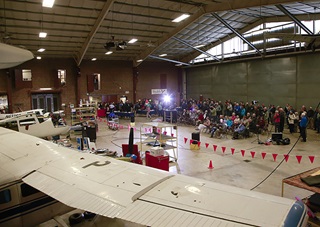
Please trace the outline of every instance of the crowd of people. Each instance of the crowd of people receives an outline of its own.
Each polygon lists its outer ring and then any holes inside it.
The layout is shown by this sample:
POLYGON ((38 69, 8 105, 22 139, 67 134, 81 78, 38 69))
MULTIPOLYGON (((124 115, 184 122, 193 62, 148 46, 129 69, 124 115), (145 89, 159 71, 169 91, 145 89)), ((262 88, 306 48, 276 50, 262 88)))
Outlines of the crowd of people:
POLYGON ((315 130, 320 134, 320 112, 318 108, 314 109, 311 107, 307 108, 303 105, 300 109, 296 109, 288 103, 283 108, 282 106, 270 105, 267 106, 257 101, 247 102, 226 100, 225 102, 213 100, 209 98, 202 100, 189 99, 181 101, 179 106, 173 103, 165 103, 158 100, 153 100, 144 98, 133 104, 127 101, 124 103, 121 101, 117 103, 104 104, 104 108, 107 108, 107 112, 120 111, 131 112, 144 111, 147 118, 151 118, 150 112, 152 109, 157 116, 162 116, 165 109, 177 110, 177 122, 183 124, 187 124, 195 126, 198 131, 210 133, 211 137, 221 138, 224 135, 230 134, 234 140, 240 137, 248 137, 250 133, 259 134, 268 131, 283 132, 286 125, 291 133, 301 132, 302 141, 306 142, 306 128, 315 130))
POLYGON ((267 106, 256 101, 248 102, 238 102, 227 100, 223 103, 220 101, 215 101, 210 99, 206 99, 202 101, 190 99, 191 100, 183 100, 181 104, 181 110, 179 114, 178 122, 195 125, 197 130, 210 133, 212 137, 220 138, 224 135, 231 134, 233 139, 236 139, 240 137, 248 137, 250 133, 259 134, 268 130, 276 132, 283 132, 286 125, 288 126, 290 133, 300 132, 303 142, 306 142, 306 128, 316 130, 319 134, 320 130, 320 114, 319 109, 314 110, 311 106, 308 110, 304 105, 298 111, 288 104, 284 107, 272 105, 267 106))

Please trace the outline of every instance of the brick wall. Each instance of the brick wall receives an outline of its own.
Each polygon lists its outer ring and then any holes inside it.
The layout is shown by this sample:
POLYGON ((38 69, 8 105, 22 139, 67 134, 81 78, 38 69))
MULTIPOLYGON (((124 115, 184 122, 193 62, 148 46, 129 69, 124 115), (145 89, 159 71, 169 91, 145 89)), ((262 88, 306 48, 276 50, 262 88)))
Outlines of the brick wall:
MULTIPOLYGON (((134 102, 134 93, 136 92, 136 99, 147 98, 158 99, 162 98, 158 95, 151 95, 151 89, 156 88, 160 88, 160 74, 166 74, 167 80, 167 90, 176 97, 178 89, 178 69, 170 63, 162 62, 144 62, 138 68, 139 73, 135 92, 133 89, 133 66, 131 61, 97 61, 83 60, 79 68, 73 59, 46 59, 38 60, 34 59, 11 69, 32 69, 32 88, 15 89, 14 84, 14 75, 11 76, 12 82, 12 105, 14 112, 19 107, 24 110, 31 109, 31 93, 41 93, 43 88, 51 88, 56 92, 60 92, 61 103, 65 103, 68 107, 71 104, 78 105, 80 99, 88 99, 87 88, 87 76, 95 73, 99 73, 101 77, 101 89, 88 94, 98 99, 105 95, 116 95, 118 100, 125 94, 130 102, 134 102), (57 69, 64 69, 67 71, 66 86, 56 87, 57 69)), ((0 92, 7 92, 7 87, 6 70, 0 70, 0 92)))

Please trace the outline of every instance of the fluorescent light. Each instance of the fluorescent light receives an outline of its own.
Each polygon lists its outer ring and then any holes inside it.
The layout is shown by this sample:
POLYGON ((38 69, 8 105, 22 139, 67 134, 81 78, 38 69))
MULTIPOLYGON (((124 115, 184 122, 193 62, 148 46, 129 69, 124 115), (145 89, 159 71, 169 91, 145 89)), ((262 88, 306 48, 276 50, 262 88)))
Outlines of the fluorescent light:
POLYGON ((37 56, 36 59, 40 60, 41 58, 41 56, 37 56))
POLYGON ((159 55, 159 57, 163 57, 168 55, 166 54, 163 54, 159 55))
POLYGON ((97 60, 97 58, 93 58, 90 60, 95 61, 97 60))
POLYGON ((189 14, 182 14, 182 15, 171 21, 177 23, 182 21, 183 20, 184 20, 190 16, 189 14))
POLYGON ((110 51, 108 51, 104 54, 109 55, 113 53, 114 52, 110 51))
POLYGON ((137 41, 139 40, 135 38, 133 38, 129 41, 127 42, 131 44, 136 42, 137 41))
POLYGON ((36 51, 40 52, 44 52, 46 50, 43 48, 41 48, 36 51))
POLYGON ((46 38, 47 34, 46 32, 40 32, 39 35, 40 38, 46 38))
POLYGON ((144 59, 141 59, 137 60, 137 62, 142 62, 143 60, 144 59))
POLYGON ((199 44, 201 45, 194 46, 194 48, 200 48, 206 46, 203 44, 199 44))
POLYGON ((52 8, 55 0, 43 0, 42 6, 45 7, 47 7, 52 8))

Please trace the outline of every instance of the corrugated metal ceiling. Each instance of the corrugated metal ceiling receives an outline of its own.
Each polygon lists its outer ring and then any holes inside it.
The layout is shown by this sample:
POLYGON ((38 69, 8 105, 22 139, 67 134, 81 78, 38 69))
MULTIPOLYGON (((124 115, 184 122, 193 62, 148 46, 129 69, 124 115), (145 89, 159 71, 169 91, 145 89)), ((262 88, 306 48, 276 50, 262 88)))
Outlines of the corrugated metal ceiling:
POLYGON ((167 54, 166 59, 187 62, 193 59, 201 53, 180 41, 186 42, 192 46, 199 44, 207 45, 201 50, 205 50, 234 35, 233 32, 215 18, 211 13, 216 13, 232 27, 241 32, 248 30, 262 22, 269 21, 290 21, 289 17, 278 9, 274 4, 282 4, 289 12, 297 17, 319 19, 320 1, 301 1, 297 2, 286 0, 256 0, 209 0, 205 1, 195 0, 128 0, 56 0, 53 8, 42 8, 42 0, 3 0, 0 4, 1 26, 1 37, 3 42, 17 46, 21 46, 44 58, 51 57, 74 58, 79 65, 83 59, 96 58, 102 60, 129 60, 135 62, 139 59, 149 59, 150 54, 157 56, 163 53, 167 54), (138 38, 137 43, 129 44, 122 50, 113 49, 112 55, 106 55, 105 42, 127 42, 132 38, 138 38), (173 23, 172 20, 183 13, 187 13, 191 15, 187 20, 179 23, 173 23), (45 39, 41 39, 37 36, 41 30, 49 33, 45 39), (37 53, 38 48, 46 48, 45 52, 37 53))

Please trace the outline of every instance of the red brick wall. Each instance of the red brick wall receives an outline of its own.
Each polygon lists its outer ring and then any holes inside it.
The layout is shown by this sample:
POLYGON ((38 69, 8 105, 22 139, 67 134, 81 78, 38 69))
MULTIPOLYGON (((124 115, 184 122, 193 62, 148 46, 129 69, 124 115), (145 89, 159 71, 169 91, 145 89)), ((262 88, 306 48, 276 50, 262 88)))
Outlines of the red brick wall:
MULTIPOLYGON (((13 85, 12 94, 12 102, 13 110, 16 111, 18 106, 25 110, 31 109, 31 92, 40 92, 40 88, 52 88, 61 91, 61 103, 70 104, 78 105, 80 99, 87 99, 87 75, 98 73, 101 75, 101 90, 88 94, 94 97, 100 97, 103 95, 117 95, 118 101, 122 95, 126 95, 130 102, 134 102, 133 97, 135 91, 137 99, 147 98, 158 99, 162 97, 158 95, 151 95, 151 89, 160 88, 160 74, 167 74, 167 88, 170 94, 177 97, 178 87, 178 69, 172 63, 160 62, 143 62, 138 68, 139 73, 136 91, 133 90, 133 66, 131 61, 95 61, 83 60, 79 68, 81 73, 78 75, 78 68, 76 62, 72 59, 46 59, 38 60, 34 59, 12 69, 32 69, 32 88, 16 89, 13 85), (67 72, 66 85, 58 89, 55 88, 58 69, 65 69, 67 72)), ((6 70, 0 70, 0 92, 7 92, 6 70)))
POLYGON ((137 100, 139 99, 148 98, 161 100, 163 95, 151 95, 151 89, 160 89, 160 79, 162 74, 166 74, 167 80, 167 84, 166 82, 168 92, 176 101, 178 104, 180 95, 178 92, 178 79, 179 69, 171 63, 163 62, 144 62, 138 67, 139 71, 138 81, 137 88, 137 100))

